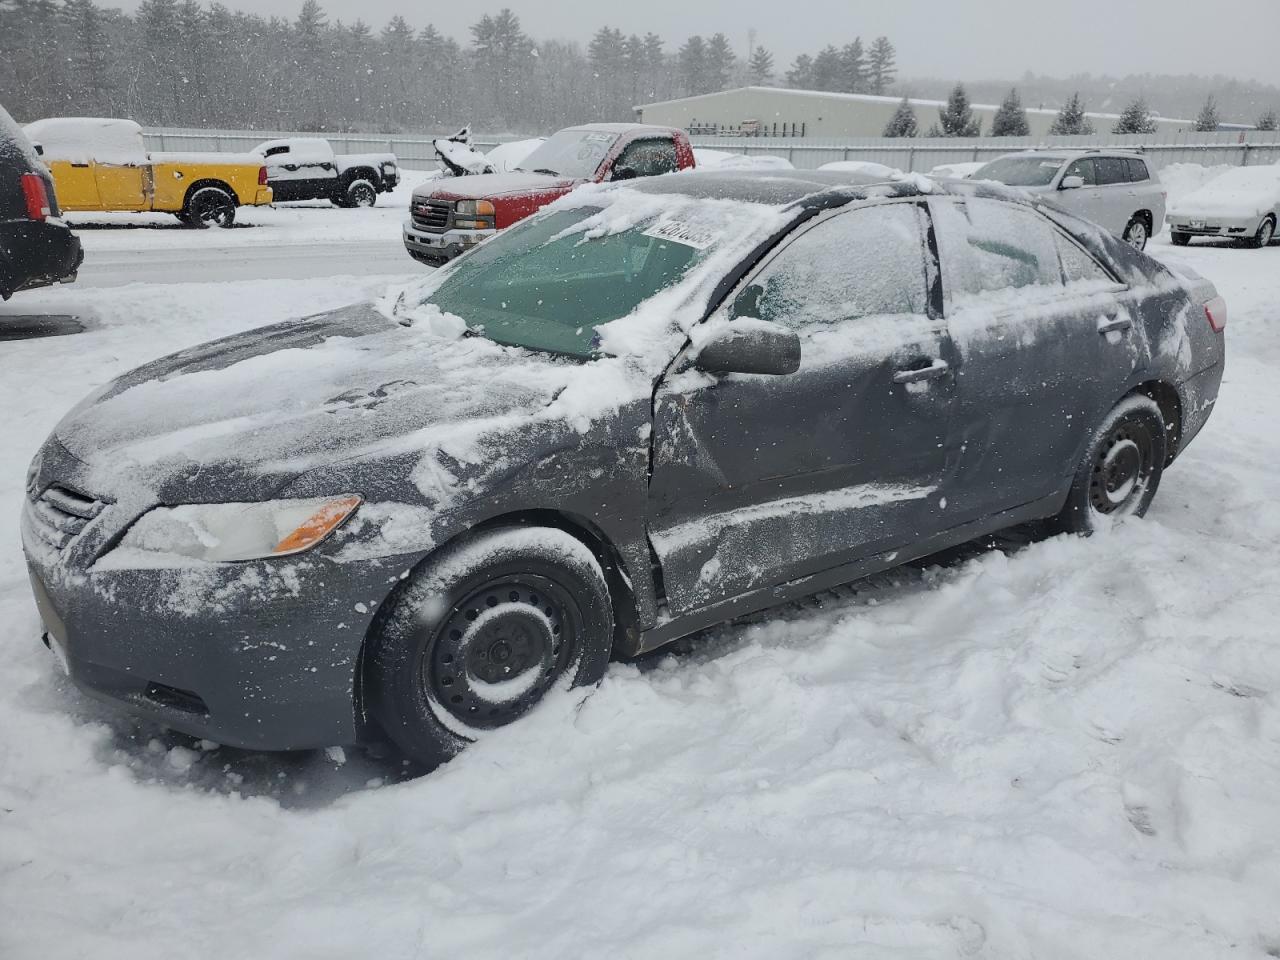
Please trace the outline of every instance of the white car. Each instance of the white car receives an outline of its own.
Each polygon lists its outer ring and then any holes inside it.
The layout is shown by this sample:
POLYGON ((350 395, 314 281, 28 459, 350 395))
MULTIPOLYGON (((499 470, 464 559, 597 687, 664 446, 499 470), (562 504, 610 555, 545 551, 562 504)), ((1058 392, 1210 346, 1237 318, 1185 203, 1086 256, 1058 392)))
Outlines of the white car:
POLYGON ((934 167, 928 172, 928 176, 935 179, 942 179, 946 178, 957 179, 969 178, 974 172, 986 165, 985 161, 945 163, 934 167))
POLYGON ((887 180, 902 173, 899 169, 871 161, 835 161, 821 165, 818 169, 822 171, 828 171, 865 174, 887 180))
POLYGON ((693 151, 697 169, 748 170, 794 169, 793 164, 785 158, 772 155, 742 154, 694 146, 693 151))
POLYGON ((1227 237, 1240 240, 1254 247, 1266 247, 1275 236, 1280 216, 1280 164, 1243 167, 1226 172, 1173 204, 1168 215, 1172 242, 1176 245, 1187 245, 1193 236, 1227 237))

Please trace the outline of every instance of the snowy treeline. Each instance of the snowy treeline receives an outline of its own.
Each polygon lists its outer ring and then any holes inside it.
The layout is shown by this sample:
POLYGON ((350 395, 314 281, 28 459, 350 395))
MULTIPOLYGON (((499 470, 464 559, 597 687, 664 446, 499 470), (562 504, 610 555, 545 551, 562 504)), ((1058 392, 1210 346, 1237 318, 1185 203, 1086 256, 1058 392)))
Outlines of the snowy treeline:
MULTIPOLYGON (((466 120, 484 131, 546 131, 582 120, 629 120, 635 104, 751 83, 782 83, 770 52, 761 46, 735 51, 724 33, 672 42, 651 33, 640 36, 601 26, 587 44, 529 36, 511 10, 480 16, 463 40, 445 36, 430 25, 417 30, 399 15, 377 31, 362 21, 344 22, 330 18, 316 0, 304 0, 296 19, 269 18, 195 0, 145 0, 132 16, 87 0, 0 0, 0 33, 7 53, 0 60, 0 86, 7 108, 20 119, 75 114, 126 116, 153 125, 401 132, 450 128, 466 120)), ((886 89, 893 81, 893 46, 881 37, 863 54, 860 39, 845 45, 840 78, 815 80, 832 89, 886 89)), ((828 65, 836 47, 796 61, 828 65)))

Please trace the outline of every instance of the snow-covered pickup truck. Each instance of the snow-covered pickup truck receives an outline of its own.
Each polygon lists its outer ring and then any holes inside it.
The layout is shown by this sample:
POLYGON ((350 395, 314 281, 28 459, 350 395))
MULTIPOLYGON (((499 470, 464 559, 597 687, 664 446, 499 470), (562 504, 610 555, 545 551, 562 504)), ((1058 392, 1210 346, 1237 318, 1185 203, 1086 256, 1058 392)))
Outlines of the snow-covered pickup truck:
POLYGON ((421 262, 438 265, 449 261, 500 230, 524 218, 583 183, 622 180, 668 173, 695 167, 695 158, 687 134, 679 129, 639 124, 601 123, 567 128, 556 133, 535 149, 512 172, 448 177, 428 182, 414 191, 409 218, 403 226, 403 241, 409 254, 421 262))
POLYGON ((389 192, 399 183, 398 162, 394 154, 335 154, 327 140, 319 138, 290 138, 267 141, 254 148, 253 153, 261 158, 267 167, 268 179, 277 201, 325 199, 340 207, 372 207, 376 202, 377 194, 389 192))
POLYGON ((125 119, 62 117, 38 120, 25 127, 26 135, 38 146, 54 180, 58 205, 65 211, 150 211, 171 213, 191 227, 232 226, 238 206, 268 204, 273 200, 265 168, 257 156, 222 153, 151 153, 146 150, 140 125, 125 119))

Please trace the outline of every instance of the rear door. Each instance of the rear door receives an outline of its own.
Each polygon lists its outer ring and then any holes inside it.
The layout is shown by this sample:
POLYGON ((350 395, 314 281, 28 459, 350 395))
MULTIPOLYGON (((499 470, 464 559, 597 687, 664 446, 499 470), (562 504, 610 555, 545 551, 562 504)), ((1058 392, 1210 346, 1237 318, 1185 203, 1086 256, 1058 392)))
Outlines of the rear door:
POLYGON ((721 318, 757 317, 792 327, 802 341, 801 369, 788 376, 734 375, 714 377, 678 367, 656 393, 649 519, 651 542, 661 564, 669 607, 677 615, 760 588, 782 583, 901 546, 946 525, 943 494, 955 385, 950 369, 954 354, 941 316, 936 262, 926 241, 927 218, 922 204, 898 201, 838 212, 801 229, 751 275, 721 313, 721 318))
POLYGON ((110 163, 94 160, 93 171, 102 210, 125 210, 140 211, 150 209, 151 168, 149 164, 119 163, 110 163))
POLYGON ((1027 206, 988 199, 935 198, 930 201, 940 249, 946 313, 958 356, 956 438, 960 453, 950 501, 962 521, 985 516, 1059 493, 1074 470, 1084 438, 1122 394, 1134 371, 1147 363, 1150 352, 1129 291, 1052 222, 1027 206))
POLYGON ((1094 163, 1097 175, 1100 200, 1098 217, 1094 220, 1110 232, 1118 236, 1122 235, 1130 219, 1140 206, 1136 189, 1129 179, 1129 169, 1124 157, 1094 157, 1094 163))

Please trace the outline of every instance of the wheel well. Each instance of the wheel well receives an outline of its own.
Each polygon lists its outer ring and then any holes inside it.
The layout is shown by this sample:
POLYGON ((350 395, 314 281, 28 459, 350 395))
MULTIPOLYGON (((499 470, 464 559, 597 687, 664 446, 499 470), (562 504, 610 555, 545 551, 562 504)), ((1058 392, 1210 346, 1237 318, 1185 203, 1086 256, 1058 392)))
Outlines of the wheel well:
POLYGON ((344 189, 348 188, 351 184, 357 180, 367 180, 376 187, 378 182, 378 174, 373 168, 363 167, 348 169, 344 174, 344 189))
POLYGON ((191 199, 196 191, 210 187, 220 189, 229 195, 236 206, 240 206, 238 196, 229 184, 224 181, 210 178, 206 178, 192 183, 188 188, 184 196, 183 205, 184 211, 188 207, 191 199))
POLYGON ((1166 466, 1174 459, 1178 452, 1182 431, 1182 408, 1181 399, 1176 389, 1169 383, 1156 380, 1141 384, 1130 392, 1146 395, 1156 403, 1165 422, 1167 443, 1166 466))
POLYGON ((1154 218, 1151 211, 1143 209, 1135 212, 1134 217, 1142 220, 1147 228, 1148 237, 1154 231, 1154 218))

